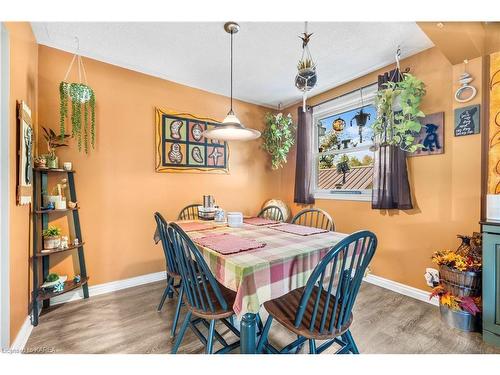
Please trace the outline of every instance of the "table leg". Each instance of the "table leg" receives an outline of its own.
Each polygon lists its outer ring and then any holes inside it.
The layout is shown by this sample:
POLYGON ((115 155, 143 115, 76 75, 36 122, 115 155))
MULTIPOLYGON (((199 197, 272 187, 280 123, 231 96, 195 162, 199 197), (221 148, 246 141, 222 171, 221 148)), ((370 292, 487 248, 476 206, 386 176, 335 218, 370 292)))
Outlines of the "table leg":
POLYGON ((240 326, 240 344, 241 354, 255 354, 256 350, 256 314, 251 313, 247 313, 243 315, 240 326))

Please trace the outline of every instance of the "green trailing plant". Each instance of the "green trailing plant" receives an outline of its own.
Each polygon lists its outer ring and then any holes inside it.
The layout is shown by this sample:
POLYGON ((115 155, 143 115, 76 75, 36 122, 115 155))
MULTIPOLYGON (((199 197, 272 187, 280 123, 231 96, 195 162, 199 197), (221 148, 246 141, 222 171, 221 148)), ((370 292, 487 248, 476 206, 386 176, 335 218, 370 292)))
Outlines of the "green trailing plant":
POLYGON ((43 230, 42 235, 45 237, 56 237, 61 235, 61 229, 57 227, 53 226, 49 226, 48 228, 43 230))
POLYGON ((71 113, 70 118, 72 129, 72 135, 77 141, 79 152, 82 148, 88 154, 90 146, 95 149, 95 95, 93 89, 86 84, 78 83, 70 83, 62 81, 59 86, 60 100, 60 128, 61 136, 66 135, 66 120, 69 114, 68 106, 71 100, 71 113), (83 114, 83 123, 82 121, 83 114))
POLYGON ((55 160, 56 156, 55 152, 57 148, 62 147, 69 146, 65 142, 69 135, 61 135, 63 134, 57 135, 51 128, 46 128, 42 126, 44 134, 44 138, 47 144, 48 154, 45 159, 55 160))
POLYGON ((394 145, 407 152, 414 152, 418 149, 424 146, 418 143, 416 137, 419 133, 422 126, 418 119, 426 116, 420 109, 421 100, 426 93, 425 84, 420 80, 414 76, 408 73, 403 73, 403 79, 399 82, 388 82, 384 84, 384 89, 378 91, 376 99, 377 113, 377 118, 373 125, 373 131, 378 145, 394 145), (399 99, 402 110, 394 111, 393 106, 399 99))
POLYGON ((47 282, 54 282, 58 280, 59 279, 59 275, 55 274, 56 273, 52 273, 48 275, 46 279, 47 282))
POLYGON ((277 169, 283 166, 283 164, 287 162, 287 156, 295 141, 295 126, 293 122, 291 114, 285 116, 281 113, 276 114, 276 115, 268 113, 265 118, 266 126, 262 134, 263 143, 261 147, 271 155, 272 169, 277 169))

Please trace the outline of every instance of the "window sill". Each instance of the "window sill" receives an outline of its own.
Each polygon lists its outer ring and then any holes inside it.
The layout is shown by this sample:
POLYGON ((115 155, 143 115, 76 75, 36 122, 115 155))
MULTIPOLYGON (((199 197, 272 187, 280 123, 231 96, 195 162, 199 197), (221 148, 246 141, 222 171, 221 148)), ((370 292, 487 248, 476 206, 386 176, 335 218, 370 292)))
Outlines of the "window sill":
POLYGON ((372 198, 371 194, 333 194, 327 193, 318 192, 314 193, 314 199, 336 200, 358 201, 371 202, 372 198))

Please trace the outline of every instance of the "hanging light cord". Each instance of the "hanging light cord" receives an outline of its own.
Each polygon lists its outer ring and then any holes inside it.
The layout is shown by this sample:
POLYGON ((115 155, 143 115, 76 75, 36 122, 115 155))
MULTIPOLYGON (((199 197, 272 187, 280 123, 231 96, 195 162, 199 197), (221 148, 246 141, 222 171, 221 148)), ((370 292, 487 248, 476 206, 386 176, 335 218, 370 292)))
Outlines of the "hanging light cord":
POLYGON ((231 30, 230 53, 230 114, 233 114, 233 106, 232 108, 233 102, 233 30, 231 30))

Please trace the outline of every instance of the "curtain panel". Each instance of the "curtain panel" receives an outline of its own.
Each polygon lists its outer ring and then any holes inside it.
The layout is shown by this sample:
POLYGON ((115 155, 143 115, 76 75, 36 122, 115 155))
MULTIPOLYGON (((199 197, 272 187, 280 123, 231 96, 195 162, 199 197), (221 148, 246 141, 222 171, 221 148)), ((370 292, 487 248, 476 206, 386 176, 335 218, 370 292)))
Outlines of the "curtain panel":
POLYGON ((305 113, 302 106, 298 108, 297 144, 296 153, 295 185, 294 194, 294 202, 300 204, 313 204, 315 201, 312 191, 313 161, 313 108, 307 105, 305 113))
MULTIPOLYGON (((406 152, 396 146, 390 145, 381 145, 375 153, 372 198, 372 209, 392 209, 407 210, 413 208, 407 168, 406 152)), ((397 82, 401 79, 400 71, 396 69, 378 76, 378 84, 379 90, 385 89, 383 84, 390 81, 397 82)))

